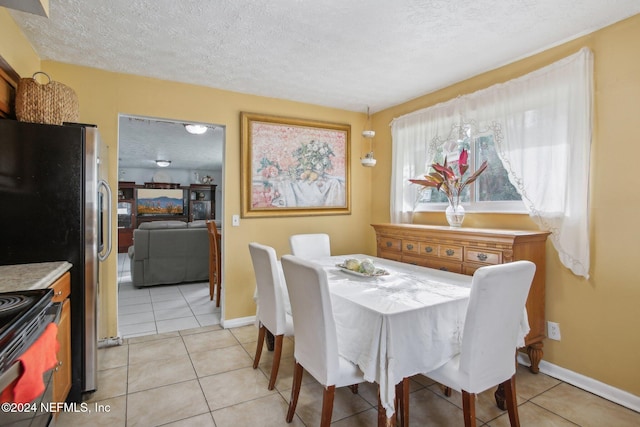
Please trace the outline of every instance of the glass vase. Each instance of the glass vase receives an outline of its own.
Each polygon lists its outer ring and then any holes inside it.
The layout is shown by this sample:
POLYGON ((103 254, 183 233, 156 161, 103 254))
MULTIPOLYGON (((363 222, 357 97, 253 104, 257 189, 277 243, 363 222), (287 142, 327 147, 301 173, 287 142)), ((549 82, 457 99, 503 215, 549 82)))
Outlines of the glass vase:
POLYGON ((463 221, 465 216, 465 211, 462 205, 458 203, 456 204, 450 203, 447 207, 445 212, 446 214, 446 218, 451 228, 452 227, 461 227, 463 221))

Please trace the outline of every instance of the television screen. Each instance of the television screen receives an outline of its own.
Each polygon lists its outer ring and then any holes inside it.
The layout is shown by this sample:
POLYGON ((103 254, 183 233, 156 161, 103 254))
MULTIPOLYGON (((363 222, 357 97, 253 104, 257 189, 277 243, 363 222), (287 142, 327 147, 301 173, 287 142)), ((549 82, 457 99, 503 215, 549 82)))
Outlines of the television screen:
POLYGON ((184 212, 183 189, 146 189, 138 189, 137 198, 137 211, 138 215, 182 215, 184 212))

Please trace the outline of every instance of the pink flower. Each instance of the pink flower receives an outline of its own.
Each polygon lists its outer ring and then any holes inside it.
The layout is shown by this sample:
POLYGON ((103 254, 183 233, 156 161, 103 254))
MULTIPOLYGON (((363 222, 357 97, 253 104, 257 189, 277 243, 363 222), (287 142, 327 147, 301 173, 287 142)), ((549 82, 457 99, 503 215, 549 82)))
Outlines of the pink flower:
POLYGON ((410 182, 427 187, 433 187, 444 192, 452 205, 457 206, 460 201, 460 196, 464 188, 475 181, 482 172, 486 169, 488 165, 486 159, 482 164, 465 182, 462 178, 468 169, 468 150, 462 150, 457 161, 458 169, 458 174, 457 176, 452 166, 448 166, 446 157, 443 164, 434 163, 430 166, 434 171, 423 177, 426 179, 409 179, 410 182))

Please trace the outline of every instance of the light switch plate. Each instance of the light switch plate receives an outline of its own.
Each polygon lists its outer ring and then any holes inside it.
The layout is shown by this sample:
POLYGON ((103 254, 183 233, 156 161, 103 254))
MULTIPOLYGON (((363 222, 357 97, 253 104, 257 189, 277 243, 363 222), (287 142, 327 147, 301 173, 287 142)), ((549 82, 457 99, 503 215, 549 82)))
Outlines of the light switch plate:
POLYGON ((235 214, 236 215, 232 215, 232 226, 236 226, 236 227, 240 225, 240 219, 239 215, 235 214))

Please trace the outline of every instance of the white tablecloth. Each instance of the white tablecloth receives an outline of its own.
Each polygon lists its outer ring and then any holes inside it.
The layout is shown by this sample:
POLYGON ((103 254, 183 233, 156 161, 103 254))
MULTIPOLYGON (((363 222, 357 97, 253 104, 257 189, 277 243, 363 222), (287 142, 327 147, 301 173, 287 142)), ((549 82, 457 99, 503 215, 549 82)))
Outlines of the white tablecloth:
MULTIPOLYGON (((379 384, 381 400, 389 418, 394 412, 395 385, 406 377, 430 371, 444 364, 460 352, 463 327, 473 277, 357 254, 314 259, 327 270, 337 332, 340 355, 358 365, 363 372, 365 380, 379 384), (390 275, 372 278, 353 275, 335 266, 348 258, 372 258, 376 267, 384 268, 390 275)), ((525 317, 521 330, 521 342, 528 331, 528 324, 525 317)))

